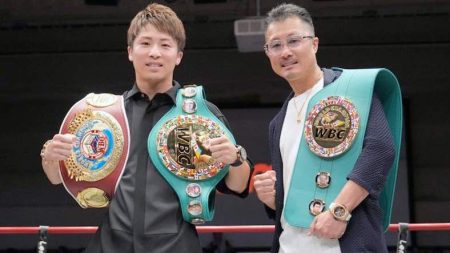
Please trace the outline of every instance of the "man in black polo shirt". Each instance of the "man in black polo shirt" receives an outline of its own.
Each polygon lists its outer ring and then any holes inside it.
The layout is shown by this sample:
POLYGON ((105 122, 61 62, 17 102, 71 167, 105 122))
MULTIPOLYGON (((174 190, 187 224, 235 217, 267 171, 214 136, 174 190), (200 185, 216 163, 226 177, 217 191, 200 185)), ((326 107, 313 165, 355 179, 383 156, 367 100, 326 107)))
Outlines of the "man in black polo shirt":
MULTIPOLYGON (((168 112, 176 103, 176 95, 181 86, 173 79, 174 68, 181 62, 185 41, 185 32, 182 22, 170 8, 157 4, 150 4, 136 15, 131 22, 128 32, 128 58, 133 64, 135 72, 135 83, 131 89, 123 94, 125 109, 130 131, 130 152, 124 171, 108 210, 95 236, 87 248, 85 252, 125 253, 132 252, 172 253, 177 252, 202 252, 195 227, 191 224, 183 220, 178 199, 176 193, 155 168, 147 152, 147 138, 152 128, 164 114, 168 112)), ((59 161, 65 160, 70 156, 76 137, 70 134, 56 134, 45 146, 41 153, 43 168, 49 180, 54 184, 62 183, 59 171, 59 161)), ((251 170, 249 161, 245 161, 239 165, 233 166, 217 187, 220 192, 232 193, 244 198, 248 193, 248 184, 251 170)), ((226 136, 210 139, 210 150, 215 160, 227 164, 239 164, 238 149, 226 136)), ((213 104, 207 103, 208 109, 223 122, 227 125, 225 117, 213 104)))

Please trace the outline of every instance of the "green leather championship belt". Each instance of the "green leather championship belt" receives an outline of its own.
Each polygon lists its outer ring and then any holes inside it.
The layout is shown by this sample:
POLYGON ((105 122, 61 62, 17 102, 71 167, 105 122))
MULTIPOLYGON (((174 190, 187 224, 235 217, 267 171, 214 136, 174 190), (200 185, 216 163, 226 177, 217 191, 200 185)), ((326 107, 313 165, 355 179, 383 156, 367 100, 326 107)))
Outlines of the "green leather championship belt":
POLYGON ((67 114, 61 126, 60 131, 61 134, 72 134, 76 136, 77 140, 73 147, 69 158, 59 163, 60 167, 60 173, 64 186, 69 193, 77 202, 83 208, 100 208, 107 207, 114 194, 124 170, 128 156, 129 150, 129 129, 124 107, 123 97, 121 96, 105 93, 99 94, 90 93, 84 98, 73 105, 67 114))
POLYGON ((202 224, 213 219, 214 213, 215 191, 216 186, 228 171, 229 166, 214 160, 209 149, 209 139, 226 135, 231 142, 235 143, 233 136, 227 128, 207 107, 202 86, 189 85, 178 91, 175 106, 161 118, 153 128, 148 138, 148 151, 151 159, 156 168, 176 192, 178 196, 184 220, 193 224, 202 224))
POLYGON ((383 225, 386 230, 390 220, 400 152, 402 125, 402 102, 400 88, 395 76, 388 69, 343 69, 339 78, 332 83, 326 86, 312 97, 308 105, 304 130, 300 144, 285 205, 284 213, 286 221, 293 226, 308 228, 316 215, 327 210, 328 205, 333 202, 347 181, 347 177, 352 170, 362 150, 365 133, 372 101, 373 92, 375 91, 383 106, 395 146, 395 160, 389 171, 383 190, 380 196, 380 205, 383 210, 383 225))

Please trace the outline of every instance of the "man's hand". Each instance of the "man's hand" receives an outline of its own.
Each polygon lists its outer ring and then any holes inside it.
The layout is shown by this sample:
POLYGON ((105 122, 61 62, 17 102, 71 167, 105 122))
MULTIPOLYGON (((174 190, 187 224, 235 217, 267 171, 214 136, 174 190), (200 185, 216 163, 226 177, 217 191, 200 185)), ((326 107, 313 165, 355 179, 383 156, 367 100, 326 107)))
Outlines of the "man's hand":
POLYGON ((75 135, 69 134, 56 134, 53 139, 49 141, 45 147, 41 152, 42 160, 42 165, 43 169, 47 176, 50 182, 54 184, 58 184, 62 182, 59 172, 59 166, 58 162, 67 159, 71 154, 72 148, 77 139, 75 135))
POLYGON ((255 175, 253 179, 254 181, 254 188, 257 194, 257 197, 265 204, 271 208, 275 210, 275 189, 276 173, 274 170, 270 170, 261 174, 255 175))
POLYGON ((336 220, 333 216, 329 211, 326 211, 318 215, 317 215, 311 224, 310 228, 309 235, 314 235, 318 237, 322 237, 330 239, 340 239, 343 235, 345 231, 347 226, 347 222, 341 221, 336 220))
POLYGON ((224 135, 220 136, 222 137, 214 138, 209 140, 209 149, 211 152, 212 157, 217 161, 226 164, 230 164, 234 163, 237 159, 237 149, 233 143, 224 135))
POLYGON ((42 155, 44 160, 47 161, 59 161, 66 160, 70 155, 74 144, 76 140, 76 136, 71 134, 56 134, 51 141, 47 146, 45 149, 44 153, 42 155))
MULTIPOLYGON (((237 154, 238 150, 234 144, 224 135, 217 138, 210 139, 206 145, 210 144, 209 145, 209 149, 214 160, 221 162, 225 164, 230 164, 234 163, 237 159, 237 154)), ((245 161, 240 165, 233 168, 237 169, 230 169, 225 179, 226 184, 229 189, 237 193, 242 193, 246 188, 249 181, 250 173, 250 168, 248 163, 245 161)))

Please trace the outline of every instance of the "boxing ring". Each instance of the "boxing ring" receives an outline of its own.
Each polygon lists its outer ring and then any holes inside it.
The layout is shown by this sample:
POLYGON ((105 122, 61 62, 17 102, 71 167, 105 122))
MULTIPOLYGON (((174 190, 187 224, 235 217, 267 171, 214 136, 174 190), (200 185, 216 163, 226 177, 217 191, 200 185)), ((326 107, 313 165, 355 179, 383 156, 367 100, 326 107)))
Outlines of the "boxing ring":
MULTIPOLYGON (((38 252, 46 252, 47 248, 47 234, 92 234, 96 232, 97 228, 96 226, 37 226, 35 227, 0 227, 0 235, 5 234, 11 235, 14 234, 34 234, 39 235, 38 248, 37 247, 38 252)), ((397 248, 396 252, 401 253, 406 252, 408 239, 408 232, 421 231, 450 231, 450 223, 400 223, 396 224, 391 224, 388 228, 389 232, 398 232, 397 248)), ((274 225, 269 225, 227 226, 205 226, 196 226, 197 231, 199 234, 206 233, 270 233, 274 232, 274 225)))

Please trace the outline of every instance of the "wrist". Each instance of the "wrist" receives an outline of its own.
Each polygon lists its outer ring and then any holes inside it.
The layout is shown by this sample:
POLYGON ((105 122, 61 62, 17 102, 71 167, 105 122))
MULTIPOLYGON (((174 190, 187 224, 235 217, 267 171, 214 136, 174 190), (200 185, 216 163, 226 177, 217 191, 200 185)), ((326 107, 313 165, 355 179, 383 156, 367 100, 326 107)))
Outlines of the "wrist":
POLYGON ((47 140, 43 145, 42 150, 41 148, 40 155, 41 157, 44 162, 47 162, 47 160, 45 156, 46 152, 46 150, 48 146, 52 141, 53 140, 47 140))
POLYGON ((234 167, 236 167, 242 165, 243 162, 247 160, 247 155, 246 151, 243 147, 239 145, 235 145, 236 149, 236 156, 237 156, 236 160, 232 163, 230 165, 234 167))

